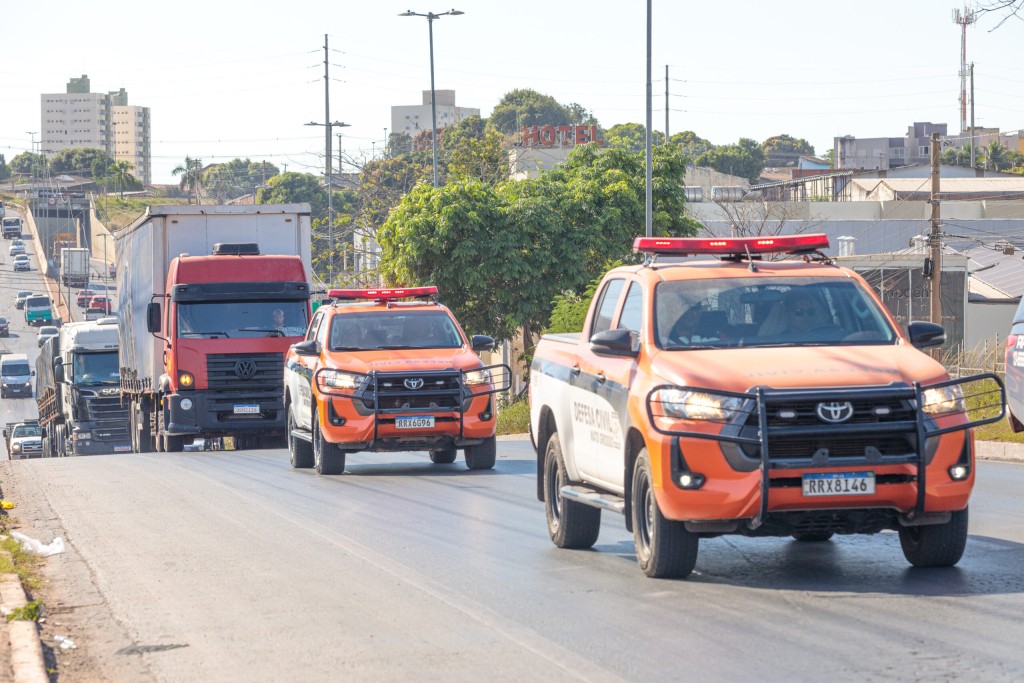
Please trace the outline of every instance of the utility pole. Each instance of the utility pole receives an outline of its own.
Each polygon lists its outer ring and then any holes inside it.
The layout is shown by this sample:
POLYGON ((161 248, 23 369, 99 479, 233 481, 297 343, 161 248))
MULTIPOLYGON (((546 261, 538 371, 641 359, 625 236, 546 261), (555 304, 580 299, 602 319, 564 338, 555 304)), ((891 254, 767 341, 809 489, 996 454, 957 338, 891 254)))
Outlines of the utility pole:
POLYGON ((329 80, 328 73, 329 69, 328 46, 328 34, 325 34, 324 50, 325 56, 324 61, 325 73, 324 77, 325 87, 325 116, 324 121, 329 123, 325 129, 326 148, 325 163, 325 173, 328 180, 331 174, 332 158, 332 143, 331 136, 329 96, 329 80))
MULTIPOLYGON (((931 142, 931 187, 930 200, 931 208, 930 231, 931 262, 930 285, 930 321, 937 324, 942 324, 941 289, 941 281, 942 259, 940 225, 940 204, 939 200, 940 188, 940 144, 938 132, 933 132, 931 142)), ((941 347, 932 350, 932 356, 937 359, 941 358, 941 347)))
POLYGON ((653 123, 652 114, 652 68, 651 64, 652 42, 652 0, 647 0, 646 43, 646 109, 645 170, 645 215, 646 237, 653 237, 652 174, 652 127, 653 123))
POLYGON ((961 134, 965 131, 967 118, 967 74, 966 51, 966 33, 967 27, 975 22, 977 17, 975 11, 969 9, 965 6, 963 10, 957 9, 953 9, 953 22, 961 26, 962 37, 961 40, 961 67, 960 71, 961 85, 961 93, 960 97, 961 109, 961 134))
MULTIPOLYGON (((342 148, 342 133, 337 133, 338 141, 338 164, 339 174, 343 173, 342 148)), ((343 245, 342 273, 346 272, 348 267, 347 256, 347 251, 343 245)))
POLYGON ((669 65, 665 65, 665 144, 669 144, 669 65))
POLYGON ((974 111, 974 64, 971 62, 970 69, 970 100, 971 134, 971 169, 975 168, 976 160, 976 137, 974 111))

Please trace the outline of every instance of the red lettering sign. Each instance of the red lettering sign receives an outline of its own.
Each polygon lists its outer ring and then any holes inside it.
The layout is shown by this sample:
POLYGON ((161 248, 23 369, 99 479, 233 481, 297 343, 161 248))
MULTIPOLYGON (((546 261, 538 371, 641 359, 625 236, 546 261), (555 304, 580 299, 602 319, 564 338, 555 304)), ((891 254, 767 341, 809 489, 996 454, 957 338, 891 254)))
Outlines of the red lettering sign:
POLYGON ((521 142, 522 146, 554 147, 558 146, 565 147, 584 144, 592 144, 604 145, 604 140, 598 140, 598 129, 596 125, 562 125, 558 126, 547 125, 543 126, 523 126, 521 142))

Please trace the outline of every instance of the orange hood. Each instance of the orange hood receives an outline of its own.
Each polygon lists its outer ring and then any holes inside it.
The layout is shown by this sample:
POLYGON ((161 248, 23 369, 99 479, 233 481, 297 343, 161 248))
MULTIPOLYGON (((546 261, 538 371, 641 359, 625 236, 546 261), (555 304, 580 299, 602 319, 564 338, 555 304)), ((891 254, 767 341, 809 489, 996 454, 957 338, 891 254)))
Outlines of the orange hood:
POLYGON ((450 349, 424 349, 335 352, 325 358, 325 365, 340 370, 362 373, 368 373, 373 371, 388 372, 407 372, 456 369, 469 370, 481 367, 482 363, 478 356, 466 347, 450 349))

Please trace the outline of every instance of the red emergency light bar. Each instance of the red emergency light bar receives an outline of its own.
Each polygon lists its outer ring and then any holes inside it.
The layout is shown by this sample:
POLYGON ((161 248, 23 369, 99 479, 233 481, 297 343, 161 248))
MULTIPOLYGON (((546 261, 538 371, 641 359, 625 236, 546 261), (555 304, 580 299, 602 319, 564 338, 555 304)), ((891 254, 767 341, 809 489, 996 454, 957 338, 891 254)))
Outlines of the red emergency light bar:
POLYGON ((811 251, 829 248, 828 235, 816 233, 810 234, 765 237, 707 238, 637 237, 634 242, 634 251, 644 253, 670 255, 709 254, 725 255, 754 253, 793 253, 811 251))
POLYGON ((433 296, 438 293, 438 288, 434 286, 427 286, 423 287, 374 289, 333 289, 328 291, 328 297, 335 299, 364 299, 382 301, 406 298, 413 298, 433 296))

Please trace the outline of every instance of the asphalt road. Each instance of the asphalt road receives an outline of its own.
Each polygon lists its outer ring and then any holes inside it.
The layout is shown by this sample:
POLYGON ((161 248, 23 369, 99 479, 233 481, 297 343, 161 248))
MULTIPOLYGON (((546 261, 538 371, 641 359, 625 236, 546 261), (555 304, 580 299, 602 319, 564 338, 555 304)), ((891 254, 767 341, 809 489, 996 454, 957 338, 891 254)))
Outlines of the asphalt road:
POLYGON ((502 442, 494 471, 468 472, 462 463, 433 465, 420 453, 350 456, 346 475, 331 478, 289 469, 286 451, 214 452, 33 460, 3 463, 3 494, 20 502, 17 514, 29 534, 46 542, 61 534, 70 545, 68 553, 48 559, 51 582, 73 578, 55 619, 75 625, 74 612, 90 616, 75 638, 115 680, 292 681, 363 680, 695 680, 1019 680, 1023 667, 1024 526, 1017 494, 1024 482, 1020 464, 981 462, 967 550, 958 568, 915 570, 906 565, 895 533, 838 538, 822 545, 729 536, 703 541, 696 573, 686 581, 647 580, 636 567, 632 541, 620 517, 607 513, 594 551, 558 551, 546 536, 543 507, 534 497, 534 461, 528 442, 502 442))

